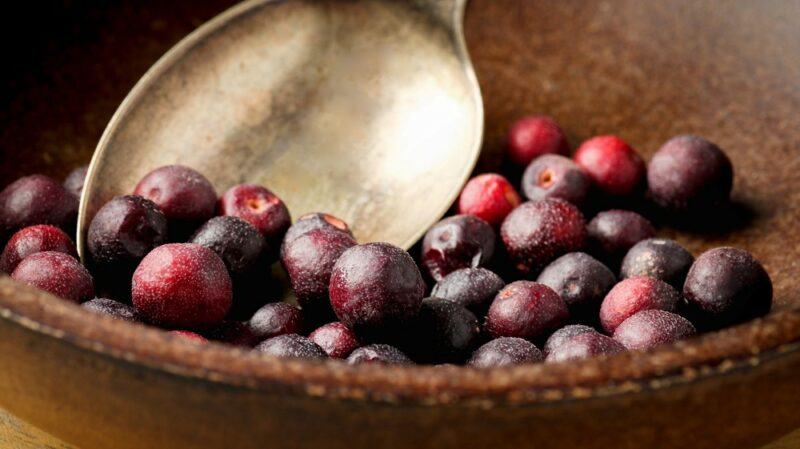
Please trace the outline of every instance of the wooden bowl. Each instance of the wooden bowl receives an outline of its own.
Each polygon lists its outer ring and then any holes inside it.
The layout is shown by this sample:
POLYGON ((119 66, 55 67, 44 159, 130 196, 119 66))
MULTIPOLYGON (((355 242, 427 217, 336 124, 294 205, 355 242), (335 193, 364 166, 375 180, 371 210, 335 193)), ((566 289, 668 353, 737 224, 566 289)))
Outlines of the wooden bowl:
MULTIPOLYGON (((472 0, 466 18, 467 39, 481 84, 486 108, 486 141, 480 170, 497 169, 507 124, 524 113, 539 112, 557 117, 575 144, 595 134, 616 132, 647 156, 672 135, 690 132, 708 137, 726 150, 736 166, 735 212, 719 219, 726 227, 714 234, 661 230, 697 252, 723 243, 746 248, 761 259, 775 282, 775 306, 766 318, 647 353, 632 353, 562 365, 541 365, 485 370, 450 367, 380 367, 278 360, 220 345, 196 346, 154 329, 91 315, 74 305, 0 277, 0 406, 67 443, 86 448, 427 447, 747 448, 763 444, 799 426, 800 302, 795 290, 800 271, 796 222, 800 217, 800 121, 800 9, 792 2, 677 0, 654 2, 472 0)), ((8 125, 0 134, 2 182, 36 171, 62 176, 74 164, 85 161, 116 104, 148 65, 181 35, 222 8, 225 1, 212 4, 149 1, 104 5, 87 16, 78 4, 55 12, 30 11, 17 22, 31 21, 32 55, 11 53, 37 64, 4 74, 3 119, 8 125)))

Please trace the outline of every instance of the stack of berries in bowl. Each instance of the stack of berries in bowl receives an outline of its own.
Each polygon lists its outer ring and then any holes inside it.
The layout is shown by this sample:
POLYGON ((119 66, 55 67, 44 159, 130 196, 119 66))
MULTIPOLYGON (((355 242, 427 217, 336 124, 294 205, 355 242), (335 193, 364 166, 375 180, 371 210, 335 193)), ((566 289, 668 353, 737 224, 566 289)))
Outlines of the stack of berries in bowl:
POLYGON ((390 243, 358 243, 345 222, 327 213, 308 213, 293 223, 284 202, 267 188, 251 184, 233 186, 219 197, 210 181, 191 168, 173 165, 150 171, 128 195, 114 197, 96 213, 86 233, 86 268, 80 264, 71 238, 85 169, 78 170, 62 185, 40 174, 21 178, 0 192, 0 237, 8 239, 0 261, 0 269, 15 279, 118 319, 158 326, 189 342, 204 344, 212 340, 281 357, 345 359, 348 363, 457 364, 486 367, 526 363, 559 362, 648 349, 762 316, 772 308, 772 283, 762 265, 747 251, 724 246, 694 256, 676 241, 659 237, 647 216, 682 218, 717 212, 728 205, 734 174, 729 159, 715 144, 696 136, 678 136, 664 143, 647 165, 632 147, 616 136, 599 136, 582 143, 571 159, 564 132, 548 117, 527 117, 510 128, 507 159, 524 171, 519 193, 506 177, 492 173, 475 176, 465 186, 457 202, 457 214, 437 222, 423 237, 419 260, 390 243), (270 278, 278 261, 288 279, 297 302, 280 302, 281 290, 270 278))

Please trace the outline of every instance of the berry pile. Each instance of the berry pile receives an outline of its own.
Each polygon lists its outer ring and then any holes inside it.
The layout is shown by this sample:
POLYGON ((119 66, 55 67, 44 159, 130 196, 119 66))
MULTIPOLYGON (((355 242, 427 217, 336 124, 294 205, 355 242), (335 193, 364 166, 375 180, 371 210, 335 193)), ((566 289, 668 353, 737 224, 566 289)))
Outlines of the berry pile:
POLYGON ((388 243, 358 243, 345 222, 324 212, 302 215, 293 225, 284 202, 264 186, 236 185, 219 196, 208 179, 191 168, 174 165, 152 170, 135 187, 132 195, 114 197, 97 212, 87 231, 87 269, 80 264, 71 238, 86 167, 75 170, 62 185, 40 174, 21 178, 0 192, 0 238, 7 242, 0 258, 0 270, 11 277, 118 319, 156 325, 193 344, 217 341, 283 357, 346 359, 347 363, 429 364, 466 364, 477 367, 543 362, 562 362, 632 350, 644 350, 761 316, 772 308, 772 282, 761 264, 745 250, 726 247, 712 249, 695 258, 676 241, 656 237, 656 229, 641 210, 642 204, 681 218, 726 206, 734 180, 731 162, 717 146, 697 136, 679 136, 668 141, 647 164, 629 144, 615 136, 597 136, 581 144, 571 160, 565 134, 551 117, 526 117, 514 124, 509 133, 508 160, 516 165, 525 202, 508 178, 491 172, 469 179, 457 202, 457 214, 435 224, 422 239, 420 259, 388 243), (297 305, 276 301, 279 294, 269 286, 270 266, 279 260, 297 299, 297 305))

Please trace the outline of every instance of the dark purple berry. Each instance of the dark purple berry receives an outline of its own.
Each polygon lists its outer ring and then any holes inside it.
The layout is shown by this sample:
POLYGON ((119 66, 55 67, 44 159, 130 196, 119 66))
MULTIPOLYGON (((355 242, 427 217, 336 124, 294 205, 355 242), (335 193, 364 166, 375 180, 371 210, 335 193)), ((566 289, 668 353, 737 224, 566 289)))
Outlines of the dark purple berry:
POLYGON ((505 282, 496 274, 484 268, 463 268, 452 272, 446 276, 434 286, 431 295, 433 297, 443 299, 460 305, 467 308, 477 314, 483 316, 488 309, 492 301, 499 291, 505 286, 505 282))
POLYGON ((352 364, 372 363, 391 364, 412 364, 413 362, 400 350, 392 346, 385 344, 372 344, 355 349, 346 359, 347 363, 352 364))
POLYGON ((582 143, 575 153, 573 160, 587 172, 594 183, 600 190, 609 195, 620 197, 630 196, 639 193, 644 181, 646 168, 643 160, 633 148, 617 136, 607 135, 592 138, 582 143))
POLYGON ((110 299, 104 298, 95 298, 83 303, 82 307, 93 312, 105 314, 116 318, 131 322, 139 322, 135 310, 130 305, 110 299))
POLYGON ((324 229, 342 232, 354 239, 352 232, 347 224, 342 220, 332 215, 324 213, 309 213, 299 217, 294 224, 290 226, 285 235, 283 241, 283 245, 308 232, 318 229, 324 229))
POLYGON ((584 170, 570 159, 564 156, 552 154, 548 154, 535 159, 525 170, 522 181, 522 187, 525 195, 529 200, 536 201, 548 198, 561 198, 579 207, 583 205, 589 195, 592 185, 592 181, 584 170))
POLYGON ((645 276, 661 280, 668 283, 677 289, 681 289, 689 269, 694 261, 693 255, 674 240, 658 238, 651 238, 639 242, 631 248, 623 259, 620 272, 621 279, 641 276, 645 276))
POLYGON ((248 322, 248 327, 257 340, 261 341, 275 336, 287 334, 296 334, 301 332, 303 328, 303 318, 301 310, 297 307, 287 303, 277 302, 267 304, 259 309, 248 322))
POLYGON ((408 336, 413 342, 409 351, 415 360, 428 363, 463 362, 470 353, 480 334, 480 328, 478 320, 474 314, 461 305, 436 298, 428 298, 423 300, 421 309, 408 336))
POLYGON ((61 252, 77 259, 77 253, 74 244, 66 233, 60 229, 50 225, 34 225, 22 229, 16 232, 7 243, 0 257, 0 272, 10 274, 23 259, 32 254, 45 251, 52 251, 61 252))
POLYGON ((201 226, 190 239, 190 243, 196 243, 212 250, 222 259, 233 278, 253 273, 257 268, 263 268, 266 272, 266 267, 260 267, 259 263, 266 244, 263 237, 253 225, 237 217, 227 216, 219 216, 211 219, 201 226))
POLYGON ((733 182, 733 167, 725 153, 716 145, 700 137, 688 135, 682 135, 670 139, 655 153, 649 164, 647 174, 650 195, 657 204, 667 209, 677 212, 690 212, 716 208, 728 202, 733 182))
POLYGON ((84 165, 73 170, 65 179, 63 183, 64 188, 78 198, 81 196, 89 166, 88 165, 84 165))
POLYGON ((571 316, 574 320, 591 323, 596 322, 598 311, 605 296, 616 283, 616 278, 609 268, 588 254, 580 252, 574 252, 563 255, 548 265, 539 275, 537 281, 553 289, 566 303, 571 316))
POLYGON ((352 329, 361 337, 374 338, 404 327, 418 314, 426 288, 419 270, 411 257, 402 249, 386 243, 369 243, 352 247, 344 252, 334 265, 331 275, 329 293, 332 306, 339 320, 352 329))
POLYGON ((285 334, 270 338, 258 344, 255 348, 258 351, 272 356, 284 358, 325 359, 327 356, 326 352, 316 344, 307 338, 296 334, 285 334))
POLYGON ((742 322, 767 314, 771 309, 773 294, 772 283, 768 274, 761 264, 747 251, 729 247, 722 247, 707 251, 700 255, 689 270, 683 289, 683 293, 687 302, 687 313, 698 326, 704 329, 714 329, 742 322))
POLYGON ((576 206, 561 199, 551 198, 539 201, 524 203, 509 214, 501 228, 501 236, 510 257, 519 271, 525 274, 535 274, 542 268, 561 255, 582 249, 586 241, 586 228, 584 218, 576 206))
POLYGON ((318 328, 309 335, 309 339, 317 344, 332 358, 344 359, 357 348, 361 346, 361 344, 354 332, 341 322, 333 322, 324 325, 318 328))
POLYGON ((45 251, 32 254, 22 260, 11 274, 12 279, 28 284, 64 299, 79 303, 88 300, 94 296, 93 280, 88 271, 72 256, 57 251, 45 251))
POLYGON ((573 337, 585 333, 597 333, 597 330, 589 326, 577 324, 568 325, 561 328, 556 331, 549 337, 544 345, 543 350, 545 356, 562 345, 573 337))
POLYGON ((277 260, 280 246, 285 235, 291 224, 291 218, 288 209, 281 199, 272 192, 264 187, 253 184, 241 184, 230 188, 220 197, 218 207, 220 214, 239 217, 252 224, 264 237, 270 250, 271 260, 277 260))
POLYGON ((233 320, 226 320, 216 327, 204 333, 208 339, 236 346, 252 347, 264 339, 254 334, 250 326, 249 322, 245 322, 233 320))
POLYGON ((19 179, 10 184, 0 192, 0 239, 26 227, 39 224, 48 224, 58 227, 70 233, 74 228, 78 210, 78 199, 56 181, 44 175, 31 175, 19 179))
POLYGON ((490 341, 477 349, 468 362, 468 365, 481 368, 494 367, 541 362, 543 358, 541 351, 532 343, 522 338, 510 337, 501 337, 490 341))
POLYGON ((614 332, 613 338, 629 350, 647 350, 665 344, 671 343, 691 336, 696 333, 694 326, 685 318, 677 314, 661 310, 644 310, 639 312, 622 322, 614 332))
POLYGON ((515 281, 500 291, 492 303, 486 317, 486 330, 494 337, 506 336, 533 339, 543 337, 565 324, 569 317, 569 313, 566 304, 562 298, 550 288, 542 284, 529 281, 515 281))
POLYGON ((561 344, 549 352, 546 358, 546 362, 560 362, 578 360, 601 355, 608 355, 623 352, 626 350, 625 346, 611 338, 596 332, 588 332, 574 336, 561 344))
POLYGON ((598 213, 589 223, 587 227, 590 248, 595 256, 614 267, 618 267, 621 260, 632 246, 642 240, 654 237, 655 230, 650 222, 645 218, 636 212, 615 209, 598 213))
POLYGON ((429 229, 424 237, 422 247, 422 262, 434 280, 439 281, 448 274, 458 269, 482 266, 489 262, 494 254, 496 235, 491 226, 480 218, 470 215, 456 215, 442 220, 429 229))
POLYGON ((656 309, 671 312, 676 311, 681 299, 680 293, 667 283, 653 278, 645 277, 634 277, 622 281, 613 287, 604 299, 600 309, 600 321, 605 331, 611 334, 626 319, 642 310, 656 309))

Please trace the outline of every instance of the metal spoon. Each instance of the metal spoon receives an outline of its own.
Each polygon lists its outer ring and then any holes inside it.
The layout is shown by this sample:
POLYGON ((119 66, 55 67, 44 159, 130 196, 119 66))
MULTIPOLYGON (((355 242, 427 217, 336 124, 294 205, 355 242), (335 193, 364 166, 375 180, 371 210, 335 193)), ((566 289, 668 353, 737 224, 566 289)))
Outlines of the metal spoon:
POLYGON ((150 170, 166 164, 185 164, 205 174, 220 192, 242 181, 263 184, 284 199, 294 218, 311 211, 328 212, 348 221, 359 241, 386 241, 408 249, 448 208, 475 164, 482 138, 483 112, 479 88, 464 44, 462 21, 466 0, 250 0, 228 10, 192 33, 161 58, 142 78, 115 113, 96 149, 86 180, 79 215, 78 246, 84 255, 86 229, 97 210, 113 196, 130 193, 139 179, 150 170))

